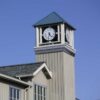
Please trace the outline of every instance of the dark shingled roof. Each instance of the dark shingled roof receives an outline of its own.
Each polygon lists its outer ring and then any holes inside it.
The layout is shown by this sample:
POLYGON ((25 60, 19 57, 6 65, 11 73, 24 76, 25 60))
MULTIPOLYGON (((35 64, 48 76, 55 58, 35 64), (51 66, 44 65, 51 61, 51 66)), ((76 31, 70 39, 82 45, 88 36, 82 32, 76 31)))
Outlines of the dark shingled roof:
POLYGON ((37 22, 34 26, 34 27, 38 26, 47 25, 60 23, 64 23, 68 25, 68 26, 74 30, 76 29, 72 26, 61 17, 55 12, 53 12, 51 13, 47 16, 41 20, 37 22))
POLYGON ((36 63, 22 64, 17 65, 5 66, 0 67, 0 73, 10 76, 15 77, 20 75, 24 75, 31 74, 37 70, 44 62, 38 62, 36 63))

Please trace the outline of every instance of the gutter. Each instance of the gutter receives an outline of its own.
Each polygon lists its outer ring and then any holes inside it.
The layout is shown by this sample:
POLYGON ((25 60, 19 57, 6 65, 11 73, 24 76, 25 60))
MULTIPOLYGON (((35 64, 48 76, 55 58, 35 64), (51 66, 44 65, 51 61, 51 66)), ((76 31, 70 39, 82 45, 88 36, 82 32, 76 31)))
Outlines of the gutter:
POLYGON ((28 74, 24 75, 20 75, 16 76, 18 78, 20 78, 31 77, 34 75, 32 74, 28 74))
POLYGON ((27 86, 31 86, 31 85, 25 82, 15 78, 11 77, 7 75, 1 74, 0 72, 0 78, 1 78, 11 81, 21 84, 27 86))

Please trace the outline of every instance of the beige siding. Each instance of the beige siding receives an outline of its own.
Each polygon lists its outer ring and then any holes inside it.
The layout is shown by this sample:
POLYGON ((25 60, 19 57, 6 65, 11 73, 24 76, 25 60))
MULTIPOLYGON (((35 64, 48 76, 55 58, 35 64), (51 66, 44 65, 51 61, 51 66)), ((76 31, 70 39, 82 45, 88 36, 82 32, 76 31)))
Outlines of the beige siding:
POLYGON ((33 98, 33 87, 30 87, 27 93, 28 93, 27 95, 27 97, 28 95, 27 100, 32 100, 33 98))
POLYGON ((36 56, 36 60, 39 61, 45 61, 48 67, 52 72, 53 74, 53 78, 50 80, 49 81, 48 85, 49 83, 49 100, 64 100, 64 84, 63 69, 63 53, 61 52, 56 52, 54 53, 49 53, 43 54, 39 54, 36 56))
MULTIPOLYGON (((0 100, 9 100, 9 87, 12 86, 14 85, 9 85, 9 83, 1 82, 0 83, 0 100)), ((24 97, 24 89, 19 88, 21 89, 21 100, 25 100, 24 97)), ((17 88, 18 88, 18 87, 17 86, 17 88)))
POLYGON ((46 82, 48 82, 46 77, 42 71, 41 71, 32 79, 33 81, 33 83, 41 84, 47 86, 48 83, 46 82))
MULTIPOLYGON (((39 85, 48 87, 48 81, 48 80, 42 71, 41 70, 38 74, 37 72, 37 75, 31 79, 30 78, 30 82, 28 79, 28 83, 31 83, 32 87, 29 88, 26 93, 26 100, 34 100, 34 84, 38 84, 39 85)), ((47 87, 47 92, 48 90, 48 89, 47 87)), ((47 96, 48 98, 48 93, 47 96)))
POLYGON ((20 88, 21 90, 21 100, 25 100, 25 90, 20 88))
POLYGON ((74 85, 73 87, 74 81, 74 57, 69 54, 62 52, 55 52, 53 53, 37 54, 36 56, 36 60, 39 61, 45 61, 48 67, 52 72, 53 73, 53 77, 50 81, 49 79, 49 100, 75 100, 74 91, 74 85))
POLYGON ((0 100, 9 100, 9 86, 6 84, 0 82, 0 100))
POLYGON ((75 100, 74 86, 74 64, 75 66, 74 61, 74 57, 69 55, 70 54, 63 53, 64 59, 64 64, 63 62, 64 66, 63 64, 64 68, 64 78, 65 82, 64 80, 65 92, 64 91, 65 95, 66 100, 75 100))

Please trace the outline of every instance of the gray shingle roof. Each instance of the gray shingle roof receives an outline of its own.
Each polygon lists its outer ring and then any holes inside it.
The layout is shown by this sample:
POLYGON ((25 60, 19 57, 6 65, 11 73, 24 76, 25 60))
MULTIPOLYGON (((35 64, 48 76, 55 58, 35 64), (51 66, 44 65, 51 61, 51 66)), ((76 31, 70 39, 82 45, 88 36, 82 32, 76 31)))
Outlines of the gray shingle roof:
POLYGON ((34 73, 44 62, 38 62, 36 63, 22 64, 17 65, 5 66, 0 67, 0 73, 14 77, 21 75, 25 75, 34 73))
POLYGON ((34 27, 38 26, 47 25, 61 23, 65 23, 66 24, 71 28, 75 30, 75 28, 73 27, 61 17, 55 12, 50 13, 48 16, 47 16, 39 21, 34 25, 34 27))

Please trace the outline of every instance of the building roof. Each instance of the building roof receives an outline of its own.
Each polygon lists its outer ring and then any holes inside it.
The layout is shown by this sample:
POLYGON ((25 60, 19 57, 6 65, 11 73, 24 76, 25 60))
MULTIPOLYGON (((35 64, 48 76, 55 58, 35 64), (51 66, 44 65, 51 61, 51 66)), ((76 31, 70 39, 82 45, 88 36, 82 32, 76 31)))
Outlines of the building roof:
POLYGON ((51 13, 47 16, 42 19, 35 24, 34 27, 45 25, 55 24, 60 23, 64 23, 68 26, 74 30, 76 29, 72 26, 61 17, 55 12, 53 12, 51 13))
POLYGON ((43 71, 47 78, 51 78, 52 76, 51 72, 49 70, 44 62, 38 62, 36 63, 22 64, 16 65, 4 66, 0 67, 0 73, 3 74, 13 77, 16 77, 14 78, 19 77, 24 77, 35 76, 41 69, 43 71))
POLYGON ((44 62, 38 62, 36 63, 22 64, 16 65, 4 66, 0 67, 0 73, 10 76, 15 77, 19 75, 30 74, 36 71, 43 63, 44 62))
POLYGON ((18 79, 11 77, 7 75, 1 74, 0 72, 0 81, 2 79, 7 81, 12 82, 23 85, 24 86, 32 86, 30 84, 18 79))

